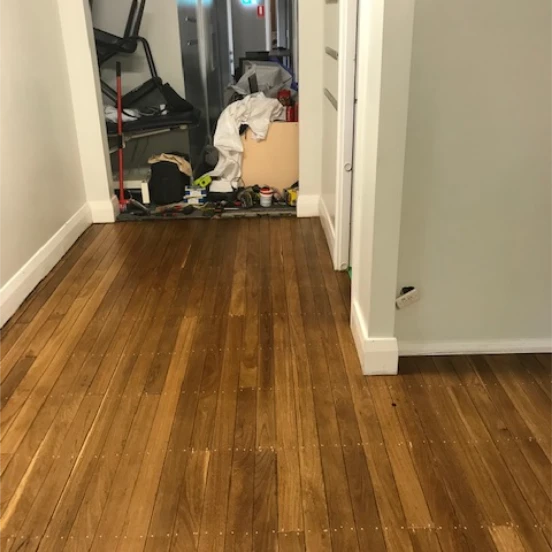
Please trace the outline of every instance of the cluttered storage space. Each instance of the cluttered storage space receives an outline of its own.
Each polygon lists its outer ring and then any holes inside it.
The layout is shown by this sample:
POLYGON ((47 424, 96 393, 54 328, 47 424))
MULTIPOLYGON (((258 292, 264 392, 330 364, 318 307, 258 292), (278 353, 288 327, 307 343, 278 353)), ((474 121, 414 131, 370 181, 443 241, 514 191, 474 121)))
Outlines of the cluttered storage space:
POLYGON ((298 196, 298 129, 299 97, 294 68, 297 64, 296 0, 90 0, 113 177, 113 192, 119 198, 120 211, 119 220, 272 215, 294 215, 298 196))

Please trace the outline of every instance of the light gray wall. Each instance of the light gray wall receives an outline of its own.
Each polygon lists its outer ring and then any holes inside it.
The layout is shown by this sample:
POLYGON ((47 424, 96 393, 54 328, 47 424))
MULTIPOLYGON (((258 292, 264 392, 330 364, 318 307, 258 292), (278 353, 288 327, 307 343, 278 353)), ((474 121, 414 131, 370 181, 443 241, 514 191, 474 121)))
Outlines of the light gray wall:
MULTIPOLYGON (((159 76, 173 87, 181 96, 185 95, 177 10, 177 0, 148 0, 146 4, 140 34, 149 41, 159 76)), ((92 12, 94 26, 101 29, 119 36, 123 34, 131 3, 131 0, 94 0, 92 12)), ((123 92, 127 92, 145 81, 150 76, 144 53, 140 44, 136 53, 131 56, 120 56, 124 72, 123 83, 123 92)), ((111 85, 115 87, 114 60, 107 63, 102 68, 102 77, 111 85)))
POLYGON ((499 0, 448 2, 416 0, 398 278, 399 286, 414 285, 422 291, 422 301, 396 314, 396 334, 403 346, 450 342, 484 343, 522 339, 545 339, 551 336, 551 246, 551 6, 549 0, 499 0))
POLYGON ((0 36, 1 94, 0 115, 1 145, 0 194, 0 237, 1 244, 0 285, 4 286, 22 267, 86 202, 69 82, 58 8, 56 0, 43 0, 34 4, 31 10, 27 3, 16 0, 2 1, 0 36))

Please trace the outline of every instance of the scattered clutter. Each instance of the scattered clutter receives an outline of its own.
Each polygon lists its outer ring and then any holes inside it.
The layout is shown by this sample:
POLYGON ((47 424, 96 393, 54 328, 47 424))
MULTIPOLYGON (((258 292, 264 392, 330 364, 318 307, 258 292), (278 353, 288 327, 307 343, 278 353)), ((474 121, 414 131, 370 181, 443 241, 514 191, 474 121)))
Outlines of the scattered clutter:
POLYGON ((292 97, 291 90, 279 90, 277 97, 278 100, 285 108, 286 117, 285 118, 286 122, 298 122, 298 114, 297 110, 298 106, 296 102, 292 97))
POLYGON ((285 190, 285 196, 284 196, 286 204, 293 207, 296 207, 297 203, 299 188, 299 183, 297 182, 289 188, 285 190))
POLYGON ((192 174, 192 168, 190 163, 187 158, 187 154, 176 152, 174 153, 165 153, 152 156, 148 159, 148 163, 152 165, 163 162, 168 162, 176 164, 180 172, 191 178, 192 174))
POLYGON ((285 109, 278 100, 268 98, 261 92, 247 96, 243 99, 235 102, 226 107, 219 118, 214 137, 214 145, 219 152, 219 159, 215 168, 209 174, 214 180, 211 185, 211 190, 218 192, 230 192, 238 188, 241 171, 241 165, 243 150, 243 145, 240 136, 240 126, 244 124, 248 126, 255 140, 259 141, 265 139, 271 122, 277 120, 283 120, 285 116, 285 109))
POLYGON ((194 186, 205 189, 206 188, 211 184, 212 180, 212 179, 209 175, 205 175, 201 177, 194 180, 194 186))
POLYGON ((270 61, 243 60, 242 75, 236 83, 228 86, 226 94, 226 101, 227 105, 235 101, 255 93, 260 92, 269 98, 277 98, 280 91, 285 90, 291 90, 293 78, 290 72, 280 64, 270 61))
POLYGON ((183 201, 189 205, 201 205, 205 203, 207 198, 207 189, 202 187, 194 186, 186 186, 185 188, 183 201))
POLYGON ((298 181, 283 191, 265 186, 261 187, 257 185, 239 188, 229 193, 210 192, 208 187, 201 187, 186 183, 181 189, 184 174, 179 171, 175 172, 176 163, 169 161, 159 161, 152 165, 152 176, 147 184, 153 199, 148 207, 141 202, 142 197, 139 191, 134 192, 136 197, 129 194, 127 209, 128 214, 138 218, 195 217, 238 216, 240 212, 256 215, 267 214, 273 211, 280 215, 294 213, 298 195, 299 186, 298 181), (176 198, 177 190, 182 190, 183 196, 176 198), (158 170, 162 170, 164 180, 160 178, 158 170), (159 190, 160 183, 167 189, 159 190))
POLYGON ((185 159, 184 154, 171 153, 153 156, 147 161, 151 166, 151 176, 148 183, 149 196, 151 202, 157 205, 165 205, 180 202, 185 195, 187 186, 189 186, 192 172, 190 163, 185 159))
POLYGON ((109 135, 117 138, 117 147, 119 171, 119 204, 122 213, 133 217, 218 216, 233 212, 263 213, 279 209, 284 212, 292 212, 297 203, 298 191, 298 136, 296 91, 293 86, 291 73, 278 63, 271 61, 246 61, 242 75, 236 84, 229 87, 231 94, 230 104, 223 110, 218 120, 212 146, 206 144, 193 168, 188 154, 176 151, 151 155, 148 159, 149 178, 140 182, 140 189, 126 189, 123 164, 125 144, 133 134, 142 137, 192 124, 198 120, 198 113, 193 106, 155 75, 138 97, 131 92, 123 96, 121 83, 122 71, 120 62, 116 62, 117 86, 115 97, 116 106, 105 105, 105 117, 109 135))

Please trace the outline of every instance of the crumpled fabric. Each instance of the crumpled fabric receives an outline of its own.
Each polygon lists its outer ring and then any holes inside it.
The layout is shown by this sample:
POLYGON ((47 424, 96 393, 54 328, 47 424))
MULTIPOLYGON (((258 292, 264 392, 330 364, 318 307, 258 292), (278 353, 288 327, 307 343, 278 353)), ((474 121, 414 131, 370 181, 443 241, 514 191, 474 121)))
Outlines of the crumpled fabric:
POLYGON ((251 129, 254 139, 260 141, 265 139, 271 122, 277 120, 285 120, 285 109, 278 100, 267 98, 262 92, 250 95, 241 100, 235 102, 225 108, 218 120, 214 138, 214 146, 219 150, 219 159, 215 169, 208 174, 214 179, 210 187, 211 192, 230 192, 238 187, 241 174, 241 168, 243 153, 243 146, 239 132, 240 126, 245 124, 251 129))
POLYGON ((181 172, 185 174, 190 177, 192 176, 192 169, 190 163, 184 158, 176 154, 172 154, 162 153, 163 154, 152 155, 148 160, 148 164, 154 164, 160 162, 171 162, 176 164, 181 172))
MULTIPOLYGON (((165 104, 162 104, 157 107, 152 107, 137 109, 125 108, 122 112, 122 122, 134 121, 142 117, 149 116, 164 115, 168 113, 167 109, 165 104)), ((106 120, 109 122, 117 123, 118 120, 117 107, 109 105, 104 107, 104 112, 106 120)))

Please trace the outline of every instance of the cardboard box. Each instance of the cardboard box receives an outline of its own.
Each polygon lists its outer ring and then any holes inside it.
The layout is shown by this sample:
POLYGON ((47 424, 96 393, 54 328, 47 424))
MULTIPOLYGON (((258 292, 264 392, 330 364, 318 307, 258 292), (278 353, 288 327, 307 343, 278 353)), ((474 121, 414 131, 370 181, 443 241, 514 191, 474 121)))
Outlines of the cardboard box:
POLYGON ((245 186, 259 185, 272 187, 281 191, 299 180, 299 167, 298 122, 273 122, 270 126, 266 140, 259 142, 255 141, 249 129, 242 138, 244 146, 244 154, 242 164, 242 176, 245 186))

